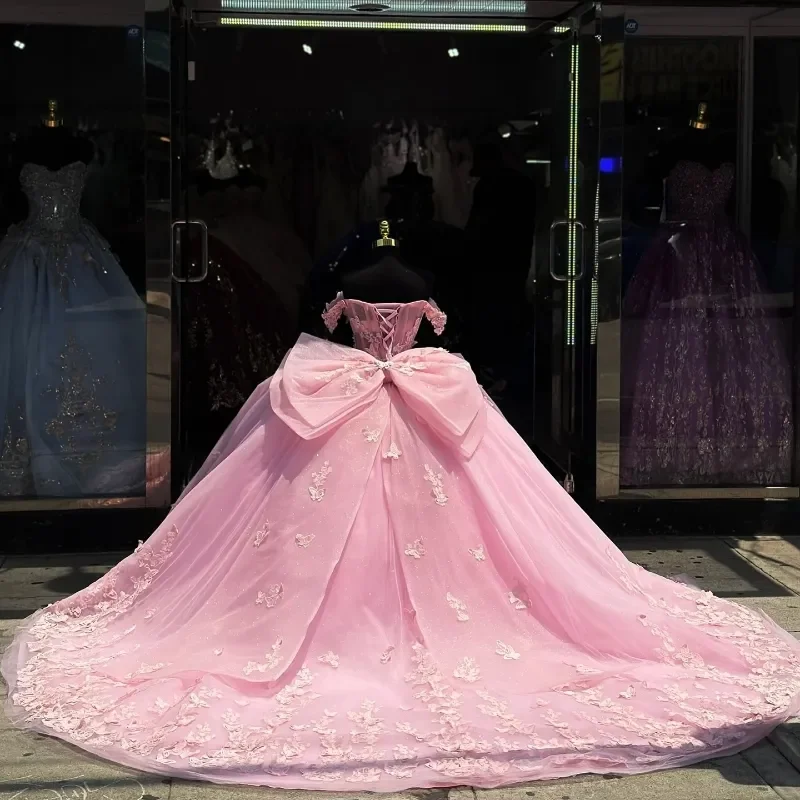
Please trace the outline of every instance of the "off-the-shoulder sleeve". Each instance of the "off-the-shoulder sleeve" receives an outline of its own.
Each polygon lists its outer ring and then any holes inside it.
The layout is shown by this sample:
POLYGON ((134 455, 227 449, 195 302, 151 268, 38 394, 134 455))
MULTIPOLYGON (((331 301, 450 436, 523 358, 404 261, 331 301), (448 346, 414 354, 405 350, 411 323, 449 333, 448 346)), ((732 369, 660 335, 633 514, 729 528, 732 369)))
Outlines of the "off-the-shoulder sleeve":
POLYGON ((425 316, 431 324, 436 335, 441 335, 444 331, 447 319, 447 315, 442 311, 439 308, 435 302, 432 299, 426 302, 425 316))
POLYGON ((344 309, 345 305, 345 301, 342 292, 339 292, 334 300, 327 304, 325 311, 321 315, 325 325, 329 332, 333 332, 337 325, 344 309))

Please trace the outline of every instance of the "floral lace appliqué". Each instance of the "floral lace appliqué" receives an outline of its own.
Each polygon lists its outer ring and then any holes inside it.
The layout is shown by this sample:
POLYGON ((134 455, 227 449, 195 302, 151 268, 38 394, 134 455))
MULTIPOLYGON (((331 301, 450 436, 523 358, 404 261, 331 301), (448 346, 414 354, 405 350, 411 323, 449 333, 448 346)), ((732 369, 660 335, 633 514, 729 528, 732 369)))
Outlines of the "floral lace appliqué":
POLYGON ((282 584, 277 584, 268 588, 266 592, 259 591, 257 596, 256 603, 258 605, 264 605, 268 608, 273 608, 279 604, 282 601, 284 593, 284 588, 282 584))
POLYGON ((427 463, 424 467, 426 475, 424 479, 432 485, 431 493, 437 505, 443 506, 447 504, 449 498, 444 491, 442 477, 442 473, 436 473, 427 463))
POLYGON ((372 443, 377 442, 380 438, 381 434, 379 430, 366 427, 361 431, 366 441, 372 443))
POLYGON ((254 536, 253 542, 253 546, 257 548, 262 544, 268 535, 270 530, 269 522, 264 522, 260 528, 256 532, 254 536))
POLYGON ((297 533, 295 537, 295 544, 299 547, 303 548, 307 548, 314 540, 316 538, 315 534, 309 534, 305 535, 297 533))
POLYGON ((318 471, 312 472, 312 484, 308 489, 309 496, 315 502, 320 502, 325 496, 325 490, 324 485, 328 477, 332 471, 328 461, 325 461, 318 471))
POLYGON ((470 555, 478 562, 482 562, 486 560, 486 558, 483 546, 478 547, 469 549, 470 555))
POLYGON ((420 559, 426 552, 422 539, 418 538, 411 544, 407 545, 405 551, 405 555, 415 559, 420 559))
POLYGON ((510 603, 514 609, 519 610, 525 610, 527 607, 525 603, 520 599, 512 592, 509 592, 507 596, 510 603))
POLYGON ((433 303, 429 302, 426 306, 425 315, 428 320, 431 324, 435 334, 437 335, 441 335, 445 328, 447 320, 447 315, 443 312, 433 303))
POLYGON ((392 442, 387 452, 384 454, 384 458, 392 460, 398 460, 402 455, 402 453, 398 447, 396 443, 392 442))
POLYGON ((328 665, 335 669, 339 667, 340 660, 338 655, 334 654, 332 651, 328 651, 328 652, 318 657, 318 661, 328 665))
POLYGON ((333 332, 335 329, 340 319, 345 306, 345 301, 338 295, 337 299, 328 306, 321 316, 325 325, 329 332, 333 332))
POLYGON ((356 394, 360 391, 361 386, 364 382, 364 378, 356 372, 354 372, 342 383, 344 394, 347 396, 352 396, 356 394))
POLYGON ((480 677, 480 670, 474 658, 468 657, 464 657, 458 664, 453 673, 454 677, 467 682, 472 683, 478 681, 480 677))
POLYGON ((450 593, 448 593, 446 599, 451 608, 455 610, 458 621, 469 621, 470 618, 465 604, 460 600, 450 593))
POLYGON ((250 660, 242 670, 247 675, 257 672, 262 673, 274 669, 283 659, 280 653, 283 643, 282 638, 278 638, 272 646, 271 651, 265 655, 265 662, 254 662, 250 660))
POLYGON ((496 644, 496 653, 501 656, 506 660, 517 660, 520 658, 520 654, 513 649, 513 647, 498 640, 496 644))

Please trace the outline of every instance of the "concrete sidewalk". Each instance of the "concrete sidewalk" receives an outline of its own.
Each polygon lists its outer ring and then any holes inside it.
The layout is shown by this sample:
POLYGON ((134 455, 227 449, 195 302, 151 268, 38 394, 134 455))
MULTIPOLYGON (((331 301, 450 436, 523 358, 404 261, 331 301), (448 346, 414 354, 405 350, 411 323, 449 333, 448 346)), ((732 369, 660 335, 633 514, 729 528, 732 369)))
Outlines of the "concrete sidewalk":
MULTIPOLYGON (((800 800, 800 721, 782 727, 767 740, 737 756, 710 761, 694 767, 623 778, 586 777, 548 782, 535 782, 507 789, 487 790, 417 790, 393 796, 393 800, 603 800, 800 800)), ((747 605, 760 607, 786 629, 800 636, 800 537, 755 536, 736 539, 722 537, 617 539, 617 543, 631 560, 663 575, 686 575, 699 586, 747 605)), ((131 772, 87 756, 57 740, 15 730, 0 715, 0 800, 213 800, 245 800, 258 797, 264 800, 293 800, 298 795, 311 793, 219 786, 167 780, 131 772)), ((117 562, 123 554, 104 554, 16 557, 0 558, 0 650, 4 649, 20 619, 44 605, 85 587, 117 562)), ((320 793, 323 800, 354 800, 371 796, 355 792, 343 794, 320 793)))

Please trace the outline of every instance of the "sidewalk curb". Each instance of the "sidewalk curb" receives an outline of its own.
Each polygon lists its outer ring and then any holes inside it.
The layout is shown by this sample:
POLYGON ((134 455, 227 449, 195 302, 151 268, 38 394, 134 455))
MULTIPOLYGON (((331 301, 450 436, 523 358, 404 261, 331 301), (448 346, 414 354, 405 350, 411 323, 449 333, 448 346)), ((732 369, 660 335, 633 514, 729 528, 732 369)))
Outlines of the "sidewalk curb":
MULTIPOLYGON (((787 760, 795 769, 800 770, 800 740, 797 735, 786 723, 777 727, 773 732, 768 735, 767 739, 787 760)), ((795 723, 796 727, 800 728, 800 724, 795 723)))

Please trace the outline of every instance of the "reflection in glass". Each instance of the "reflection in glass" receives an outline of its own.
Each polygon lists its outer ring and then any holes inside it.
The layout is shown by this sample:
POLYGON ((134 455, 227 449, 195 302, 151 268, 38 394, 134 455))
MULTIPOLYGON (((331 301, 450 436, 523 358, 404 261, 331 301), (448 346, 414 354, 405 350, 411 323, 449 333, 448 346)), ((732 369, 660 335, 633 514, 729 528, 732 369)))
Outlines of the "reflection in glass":
MULTIPOLYGON (((753 244, 775 297, 775 306, 784 339, 791 344, 791 358, 794 369, 795 410, 798 402, 798 378, 800 374, 800 326, 795 325, 799 308, 796 303, 797 275, 800 268, 800 188, 798 184, 798 129, 800 121, 800 38, 756 38, 754 45, 754 103, 753 126, 751 223, 753 244)), ((795 424, 795 455, 800 454, 797 448, 798 430, 795 424)))
POLYGON ((443 340, 420 338, 419 343, 441 345, 469 357, 486 388, 524 437, 532 433, 532 315, 529 288, 537 200, 546 202, 549 158, 547 105, 549 88, 537 84, 539 42, 521 34, 472 34, 456 39, 439 33, 338 31, 296 32, 245 28, 238 31, 208 27, 194 39, 195 80, 189 86, 191 184, 188 215, 208 223, 211 262, 207 282, 181 285, 185 316, 183 371, 186 403, 182 412, 197 465, 255 386, 271 374, 300 330, 326 335, 319 314, 342 287, 345 275, 370 262, 380 217, 390 218, 403 260, 432 279, 434 297, 449 317, 443 340), (254 81, 245 76, 280 75, 280 80, 254 81))
MULTIPOLYGON (((640 225, 641 253, 631 259, 633 247, 626 245, 630 278, 624 296, 623 317, 621 484, 628 486, 775 485, 790 482, 793 456, 792 375, 786 331, 779 320, 777 298, 746 239, 733 222, 736 153, 735 128, 737 112, 735 40, 644 42, 635 44, 627 55, 635 72, 663 62, 675 72, 660 76, 658 83, 641 82, 651 90, 647 97, 634 95, 626 133, 633 154, 642 158, 644 178, 629 186, 629 203, 640 206, 629 216, 640 225), (680 72, 692 62, 700 77, 680 72), (703 47, 703 60, 692 59, 692 52, 703 47), (661 52, 672 47, 677 53, 661 52)), ((630 180, 637 174, 636 163, 627 162, 630 180)))
MULTIPOLYGON (((43 27, 26 30, 26 51, 40 60, 30 68, 27 101, 18 108, 20 119, 11 131, 6 118, 6 164, 2 216, 11 223, 0 245, 0 498, 72 498, 142 494, 145 489, 145 306, 106 238, 84 214, 93 204, 107 212, 100 217, 132 260, 140 260, 142 239, 129 212, 135 201, 128 197, 125 221, 114 214, 127 188, 112 179, 127 167, 134 173, 129 140, 126 154, 124 134, 118 137, 108 116, 92 126, 77 123, 79 110, 89 115, 98 99, 88 94, 90 107, 72 107, 66 120, 56 99, 35 101, 43 87, 41 68, 44 58, 76 48, 88 53, 87 40, 123 49, 121 69, 126 70, 124 31, 64 30, 43 27)), ((58 92, 60 77, 51 64, 49 87, 58 92)))

